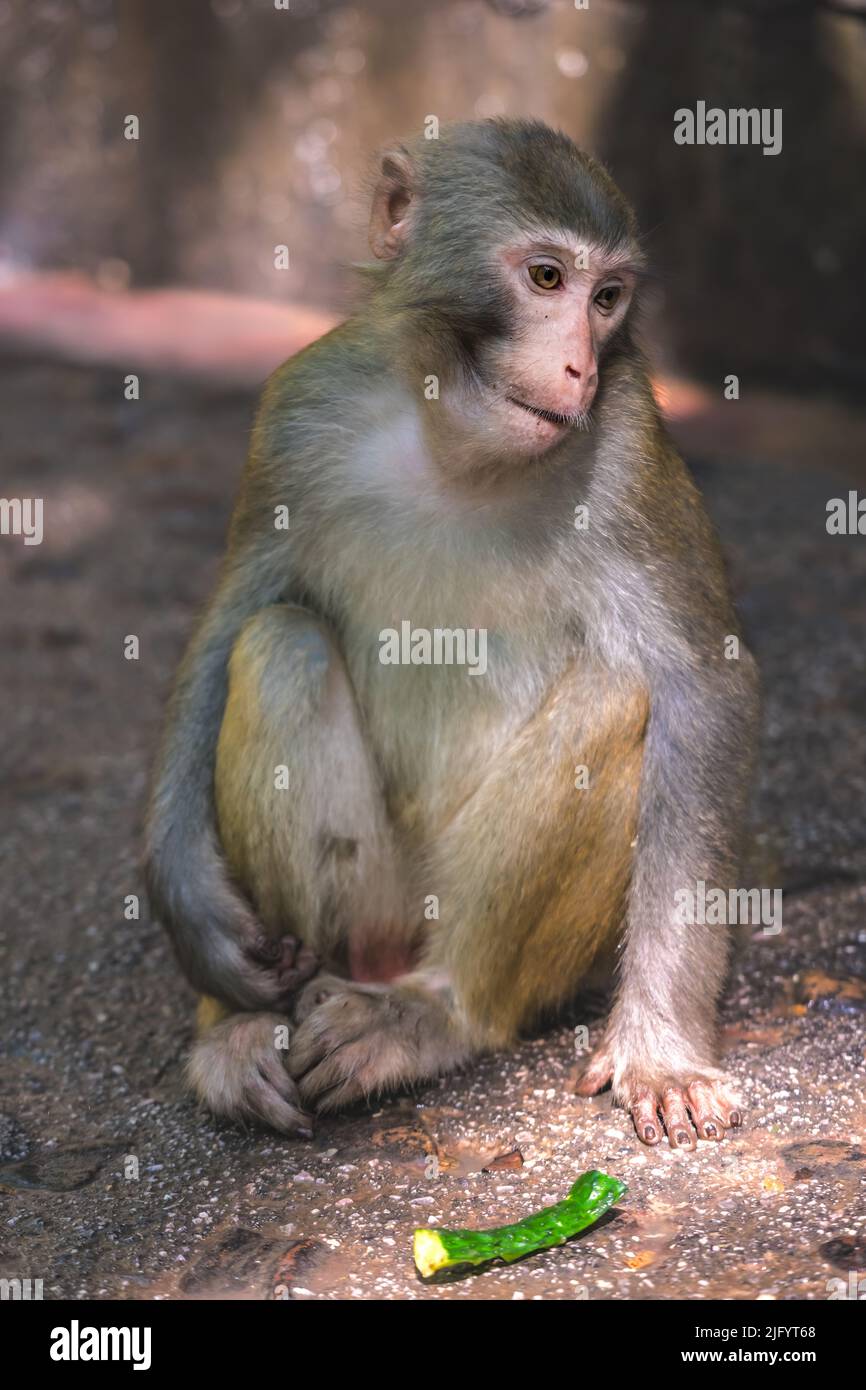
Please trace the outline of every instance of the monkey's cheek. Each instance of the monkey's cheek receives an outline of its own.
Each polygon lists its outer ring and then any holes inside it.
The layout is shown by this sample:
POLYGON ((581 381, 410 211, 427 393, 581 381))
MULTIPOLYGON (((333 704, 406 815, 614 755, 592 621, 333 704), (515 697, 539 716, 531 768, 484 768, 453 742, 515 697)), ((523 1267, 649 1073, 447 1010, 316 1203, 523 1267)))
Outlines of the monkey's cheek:
POLYGON ((560 425, 533 414, 518 404, 506 400, 496 403, 496 423, 505 444, 516 455, 524 454, 529 457, 544 453, 565 437, 569 426, 560 425))

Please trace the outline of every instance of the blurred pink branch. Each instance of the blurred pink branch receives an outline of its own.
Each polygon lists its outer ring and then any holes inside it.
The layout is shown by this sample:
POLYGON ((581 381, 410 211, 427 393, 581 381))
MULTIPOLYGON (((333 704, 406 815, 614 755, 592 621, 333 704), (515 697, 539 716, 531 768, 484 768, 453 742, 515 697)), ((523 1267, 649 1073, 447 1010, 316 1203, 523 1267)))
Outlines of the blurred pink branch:
POLYGON ((317 310, 213 292, 182 289, 106 290, 79 273, 54 272, 17 277, 0 284, 0 340, 5 346, 20 345, 79 361, 119 365, 130 370, 147 369, 205 375, 230 383, 253 385, 260 383, 278 364, 335 326, 335 318, 317 310))

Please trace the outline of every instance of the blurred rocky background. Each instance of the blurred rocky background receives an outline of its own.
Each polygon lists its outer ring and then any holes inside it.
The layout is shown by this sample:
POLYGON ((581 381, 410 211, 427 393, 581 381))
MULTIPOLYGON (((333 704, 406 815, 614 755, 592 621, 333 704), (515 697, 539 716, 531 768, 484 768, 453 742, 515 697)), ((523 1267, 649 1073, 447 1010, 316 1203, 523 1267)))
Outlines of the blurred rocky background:
MULTIPOLYGON (((864 258, 863 169, 866 138, 866 15, 860 1, 756 0, 696 6, 693 0, 521 0, 364 0, 292 0, 285 11, 264 0, 1 0, 0 13, 0 267, 8 292, 0 307, 0 329, 64 346, 63 324, 50 322, 54 300, 45 293, 32 305, 9 285, 27 271, 78 271, 88 281, 52 280, 58 316, 85 314, 87 286, 110 292, 171 286, 242 295, 327 315, 344 313, 351 284, 350 263, 366 255, 364 192, 374 149, 400 134, 417 132, 429 114, 444 120, 505 114, 539 117, 563 129, 606 161, 637 207, 660 288, 660 323, 669 364, 712 382, 731 370, 755 382, 857 392, 866 372, 856 284, 864 258), (769 157, 753 146, 684 147, 673 143, 673 112, 701 99, 710 106, 782 108, 783 152, 769 157), (274 269, 274 245, 289 246, 290 269, 274 269), (138 141, 123 138, 125 116, 141 122, 138 141)), ((97 355, 107 302, 95 300, 89 336, 71 327, 72 349, 97 355)), ((185 302, 170 337, 195 335, 196 319, 185 302)), ((155 325, 143 323, 140 332, 120 336, 128 359, 155 325)), ((313 335, 318 322, 300 314, 300 337, 313 335)), ((159 317, 164 329, 171 305, 162 298, 159 317)), ((279 320, 264 318, 265 335, 279 320)))

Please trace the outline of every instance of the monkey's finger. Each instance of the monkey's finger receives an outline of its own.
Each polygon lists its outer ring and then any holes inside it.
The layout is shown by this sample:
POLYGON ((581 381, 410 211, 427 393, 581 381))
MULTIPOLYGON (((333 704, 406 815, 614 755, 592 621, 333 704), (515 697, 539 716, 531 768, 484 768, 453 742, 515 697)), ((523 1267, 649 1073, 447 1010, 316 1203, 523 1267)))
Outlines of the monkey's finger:
POLYGON ((255 963, 275 972, 277 979, 288 988, 296 987, 310 978, 318 967, 318 959, 313 951, 300 938, 287 934, 279 938, 269 938, 263 934, 259 934, 245 946, 247 957, 255 963))
POLYGON ((726 1128, 739 1128, 742 1123, 742 1101, 737 1092, 722 1081, 714 1081, 708 1085, 714 1096, 716 1113, 720 1116, 726 1128))
POLYGON ((727 1126, 726 1119, 721 1112, 725 1107, 717 1102, 715 1088, 709 1083, 698 1081, 690 1083, 686 1093, 689 1109, 699 1137, 706 1140, 719 1141, 724 1138, 727 1126))
POLYGON ((685 1095, 681 1087, 669 1086, 664 1089, 662 1096, 662 1113, 670 1147, 691 1150, 696 1147, 695 1133, 688 1113, 685 1095))
POLYGON ((272 938, 260 933, 255 936, 245 944, 245 949, 251 960, 266 966, 274 966, 282 955, 285 943, 297 941, 294 937, 272 938))
POLYGON ((274 968, 261 963, 251 945, 254 938, 233 940, 224 937, 219 940, 219 949, 214 945, 215 961, 210 962, 212 967, 205 975, 196 978, 198 988, 204 993, 220 999, 227 1005, 246 1012, 270 1011, 285 1004, 285 991, 274 968))
POLYGON ((630 1105, 630 1109, 637 1134, 641 1141, 650 1146, 657 1144, 660 1140, 662 1132, 661 1123, 657 1114, 659 1103, 656 1093, 648 1087, 640 1087, 633 1094, 630 1105))
POLYGON ((294 951, 290 957, 285 955, 277 965, 277 975, 282 986, 288 991, 293 992, 315 975, 319 968, 319 958, 308 946, 302 945, 299 950, 294 951))

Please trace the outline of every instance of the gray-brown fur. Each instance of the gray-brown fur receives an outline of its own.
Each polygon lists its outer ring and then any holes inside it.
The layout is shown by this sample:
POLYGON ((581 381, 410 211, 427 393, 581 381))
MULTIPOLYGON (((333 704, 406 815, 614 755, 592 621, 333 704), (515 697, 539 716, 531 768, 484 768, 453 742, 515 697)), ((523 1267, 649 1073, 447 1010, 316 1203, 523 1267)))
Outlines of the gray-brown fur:
POLYGON ((582 1084, 587 1091, 611 1081, 647 1143, 660 1138, 660 1113, 677 1145, 720 1135, 740 1116, 715 1068, 714 1019, 728 951, 724 928, 673 925, 674 893, 693 884, 732 885, 754 742, 756 678, 749 652, 727 661, 722 642, 737 630, 716 541, 686 469, 667 441, 632 333, 641 260, 632 213, 606 174, 564 138, 535 123, 482 122, 386 155, 374 207, 372 246, 386 257, 357 316, 279 369, 266 387, 237 504, 222 578, 178 676, 148 824, 151 896, 191 980, 229 1013, 194 1051, 190 1074, 197 1092, 218 1112, 257 1116, 289 1132, 306 1129, 306 1113, 435 1073, 509 1039, 536 1014, 567 996, 610 942, 621 942, 619 987, 607 1035, 582 1084), (531 347, 545 305, 514 289, 497 251, 556 231, 591 245, 599 281, 616 272, 634 289, 626 312, 604 329, 590 289, 584 295, 598 382, 587 427, 551 427, 552 444, 533 453, 495 423, 522 408, 511 404, 509 353, 519 354, 521 388, 550 357, 550 337, 531 347), (377 636, 406 617, 416 626, 489 629, 488 674, 447 666, 381 666, 377 636), (296 1032, 274 1088, 273 1021, 292 1017, 296 1032), (383 983, 348 978, 367 958, 383 961, 383 983), (294 794, 273 789, 274 765, 287 765, 294 794), (573 790, 576 763, 591 766, 591 791, 573 790), (574 531, 574 505, 589 505, 590 529, 574 531), (291 530, 274 529, 274 507, 290 506, 291 530), (424 399, 428 374, 440 377, 440 401, 424 399), (297 991, 316 954, 324 971, 297 991), (429 894, 439 898, 439 918, 424 916, 429 894))

